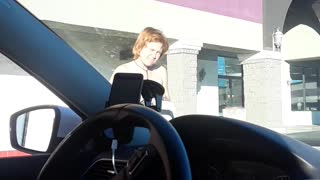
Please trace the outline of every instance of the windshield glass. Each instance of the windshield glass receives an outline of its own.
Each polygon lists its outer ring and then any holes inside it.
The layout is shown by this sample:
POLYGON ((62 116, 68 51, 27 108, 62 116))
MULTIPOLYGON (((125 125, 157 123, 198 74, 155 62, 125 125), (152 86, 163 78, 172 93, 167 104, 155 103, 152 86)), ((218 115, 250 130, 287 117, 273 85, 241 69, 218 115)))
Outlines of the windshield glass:
MULTIPOLYGON (((310 1, 306 2, 302 0, 282 1, 244 0, 223 0, 219 1, 199 0, 195 1, 183 0, 145 0, 127 1, 123 0, 105 1, 95 0, 81 1, 71 0, 67 1, 19 0, 19 2, 64 40, 103 76, 107 81, 112 82, 114 72, 137 72, 143 74, 144 79, 154 80, 164 86, 165 92, 162 104, 163 112, 175 117, 188 114, 206 114, 234 118, 263 126, 281 133, 290 134, 296 138, 300 138, 299 132, 307 133, 319 130, 320 120, 320 77, 320 51, 319 20, 320 14, 318 1, 310 1), (147 41, 138 51, 138 58, 133 50, 139 35, 147 26, 159 30, 168 42, 168 50, 163 47, 165 43, 156 38, 147 41), (153 61, 148 65, 142 58, 153 61), (119 68, 123 63, 129 66, 119 68)), ((317 138, 313 135, 307 138, 317 138)))

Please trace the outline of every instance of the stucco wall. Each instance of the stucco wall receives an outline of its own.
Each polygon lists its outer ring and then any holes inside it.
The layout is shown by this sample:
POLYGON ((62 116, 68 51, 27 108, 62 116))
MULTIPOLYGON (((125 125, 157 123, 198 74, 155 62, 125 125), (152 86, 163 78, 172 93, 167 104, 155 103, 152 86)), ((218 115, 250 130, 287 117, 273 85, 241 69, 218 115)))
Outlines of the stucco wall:
POLYGON ((20 0, 20 2, 28 8, 38 17, 42 20, 48 20, 78 25, 129 32, 138 33, 146 26, 154 26, 164 31, 169 38, 178 39, 194 39, 208 44, 252 50, 262 50, 262 24, 241 19, 215 14, 174 5, 157 1, 147 0, 137 0, 133 1, 121 0, 108 1, 94 0, 81 1, 75 0, 57 0, 53 1, 49 0, 20 0))
POLYGON ((44 22, 51 28, 60 36, 83 57, 92 65, 96 68, 97 71, 103 75, 106 79, 110 78, 114 69, 119 65, 127 62, 131 60, 132 56, 130 54, 122 57, 121 52, 131 52, 137 34, 131 33, 126 33, 120 34, 120 32, 115 32, 110 30, 79 26, 48 21, 44 22))
POLYGON ((264 125, 271 127, 275 127, 282 126, 282 99, 281 76, 281 59, 274 56, 273 52, 268 52, 266 51, 249 58, 243 62, 244 84, 245 107, 246 111, 246 120, 257 124, 264 125))

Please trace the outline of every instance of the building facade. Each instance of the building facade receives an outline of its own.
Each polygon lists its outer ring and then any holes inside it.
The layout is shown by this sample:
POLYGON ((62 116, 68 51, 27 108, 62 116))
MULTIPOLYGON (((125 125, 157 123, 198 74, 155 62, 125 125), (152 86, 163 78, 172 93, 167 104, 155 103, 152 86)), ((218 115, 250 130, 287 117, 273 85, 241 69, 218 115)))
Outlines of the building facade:
POLYGON ((301 0, 284 0, 280 2, 276 0, 225 0, 221 1, 201 0, 194 1, 188 0, 138 0, 132 1, 120 0, 110 1, 92 0, 88 1, 68 0, 45 1, 41 0, 19 0, 22 4, 33 11, 35 15, 62 37, 108 80, 114 69, 119 65, 131 60, 131 48, 139 32, 147 26, 155 27, 162 30, 169 40, 170 44, 169 50, 161 62, 168 69, 169 92, 176 109, 176 115, 180 115, 196 113, 225 116, 244 120, 273 128, 279 128, 292 125, 313 125, 318 124, 317 119, 320 107, 319 76, 319 54, 316 47, 320 47, 318 5, 316 0, 305 3, 301 0), (274 51, 273 33, 276 28, 283 32, 281 50, 274 51), (43 7, 59 7, 60 11, 52 10, 43 7), (74 6, 78 8, 69 9, 74 6))

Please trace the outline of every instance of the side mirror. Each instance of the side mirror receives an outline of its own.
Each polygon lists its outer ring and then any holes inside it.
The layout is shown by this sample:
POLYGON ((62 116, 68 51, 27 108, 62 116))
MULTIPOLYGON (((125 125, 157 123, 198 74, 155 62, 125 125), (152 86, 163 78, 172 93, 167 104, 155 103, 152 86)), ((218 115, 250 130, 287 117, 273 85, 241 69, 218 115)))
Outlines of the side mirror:
POLYGON ((82 121, 73 121, 77 123, 69 124, 62 122, 70 120, 70 117, 62 119, 61 117, 66 117, 65 113, 66 114, 70 113, 71 110, 69 108, 51 105, 42 105, 28 108, 21 110, 11 115, 10 122, 10 138, 12 147, 23 152, 30 153, 51 153, 60 142, 66 134, 74 128, 78 124, 82 121))

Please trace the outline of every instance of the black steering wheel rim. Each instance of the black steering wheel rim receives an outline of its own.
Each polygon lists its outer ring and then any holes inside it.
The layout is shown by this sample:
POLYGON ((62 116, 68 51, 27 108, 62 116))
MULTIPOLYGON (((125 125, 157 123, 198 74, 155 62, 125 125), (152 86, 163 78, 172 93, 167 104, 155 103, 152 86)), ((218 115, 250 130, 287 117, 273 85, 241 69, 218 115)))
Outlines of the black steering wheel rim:
POLYGON ((37 180, 64 178, 66 177, 61 176, 65 170, 62 168, 68 165, 66 164, 72 165, 71 161, 75 159, 77 153, 90 138, 93 135, 98 131, 107 128, 111 128, 120 124, 129 116, 139 117, 134 119, 134 122, 128 122, 134 125, 137 124, 142 124, 150 130, 151 135, 150 142, 155 146, 159 153, 163 162, 166 174, 168 180, 172 179, 191 180, 191 170, 186 150, 180 137, 174 127, 157 112, 149 108, 140 105, 130 104, 122 104, 110 107, 94 116, 86 120, 70 133, 64 139, 50 156, 40 172, 37 180))

